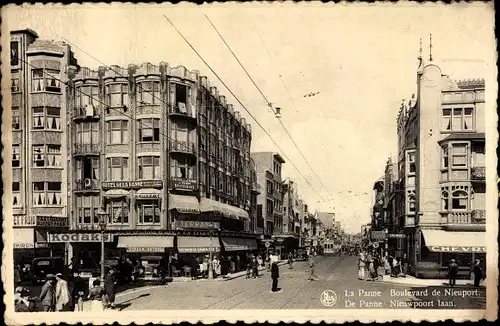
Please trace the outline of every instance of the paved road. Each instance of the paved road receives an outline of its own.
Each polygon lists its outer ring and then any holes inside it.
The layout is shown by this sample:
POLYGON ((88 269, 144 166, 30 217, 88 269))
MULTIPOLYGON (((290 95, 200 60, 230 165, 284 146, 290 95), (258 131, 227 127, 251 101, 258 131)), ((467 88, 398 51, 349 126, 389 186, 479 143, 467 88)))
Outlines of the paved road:
POLYGON ((416 287, 368 281, 357 280, 356 257, 348 256, 344 257, 316 257, 316 273, 320 280, 308 281, 308 264, 304 262, 297 262, 291 271, 287 265, 280 267, 280 277, 279 286, 283 291, 274 294, 270 290, 271 285, 270 274, 266 272, 258 279, 250 279, 240 278, 225 282, 215 281, 186 282, 172 283, 164 286, 144 289, 137 289, 119 296, 117 302, 120 310, 157 310, 180 309, 327 309, 366 308, 370 309, 381 308, 418 308, 437 309, 441 308, 478 309, 485 308, 485 290, 481 289, 476 293, 472 293, 472 288, 455 288, 456 291, 469 291, 467 292, 445 293, 451 289, 444 287, 416 287), (320 302, 325 290, 335 291, 336 297, 334 306, 325 306, 320 302), (441 295, 436 297, 436 291, 440 291, 441 295), (421 291, 410 293, 407 291, 421 291))

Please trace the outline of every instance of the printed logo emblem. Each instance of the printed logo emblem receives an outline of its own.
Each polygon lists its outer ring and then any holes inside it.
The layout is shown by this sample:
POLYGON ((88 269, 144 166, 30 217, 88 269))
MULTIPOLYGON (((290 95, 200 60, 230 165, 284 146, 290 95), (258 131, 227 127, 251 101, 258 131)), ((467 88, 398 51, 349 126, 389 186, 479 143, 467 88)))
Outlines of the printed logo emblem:
POLYGON ((321 296, 320 300, 323 305, 329 307, 334 306, 337 302, 337 296, 335 292, 331 290, 325 290, 321 295, 321 296))

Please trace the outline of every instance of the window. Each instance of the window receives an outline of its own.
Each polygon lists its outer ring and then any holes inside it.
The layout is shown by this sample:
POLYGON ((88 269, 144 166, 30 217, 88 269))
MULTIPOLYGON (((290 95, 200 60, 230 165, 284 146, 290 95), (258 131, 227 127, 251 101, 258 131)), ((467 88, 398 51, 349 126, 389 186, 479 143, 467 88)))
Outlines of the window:
POLYGON ((225 175, 221 172, 218 172, 218 190, 222 192, 224 190, 225 178, 224 180, 225 175))
POLYGON ((273 194, 273 183, 271 181, 267 180, 267 193, 269 194, 273 194))
POLYGON ((12 182, 12 190, 13 202, 13 206, 16 207, 21 206, 21 197, 20 186, 20 182, 12 182))
POLYGON ((76 207, 78 219, 78 224, 91 224, 98 225, 99 221, 99 217, 97 213, 100 205, 99 200, 99 196, 76 196, 76 207))
POLYGON ((19 78, 16 78, 12 77, 11 91, 12 93, 19 92, 20 92, 20 82, 19 78))
POLYGON ((19 42, 17 41, 11 41, 10 44, 10 64, 12 67, 15 66, 19 65, 19 42))
POLYGON ((138 138, 140 142, 156 142, 160 141, 160 119, 147 118, 149 119, 140 119, 138 124, 139 130, 139 136, 138 138))
POLYGON ((92 105, 97 106, 99 103, 99 90, 97 85, 87 85, 85 86, 81 85, 75 88, 75 108, 82 108, 88 105, 92 105))
POLYGON ((143 156, 138 158, 139 179, 152 180, 157 179, 161 179, 160 166, 160 156, 143 156))
POLYGON ((443 122, 442 129, 448 131, 457 131, 472 130, 474 129, 473 122, 473 108, 452 108, 448 109, 443 109, 443 122))
POLYGON ((85 145, 92 144, 99 144, 99 126, 98 122, 85 122, 76 124, 76 132, 77 130, 76 139, 76 144, 82 145, 87 144, 85 145))
POLYGON ((160 224, 160 208, 158 204, 156 203, 152 203, 154 204, 144 204, 138 205, 139 224, 160 224))
MULTIPOLYGON (((191 164, 190 160, 184 157, 180 157, 173 160, 171 167, 171 173, 173 177, 188 179, 192 179, 196 178, 195 173, 195 166, 191 164)), ((210 186, 215 187, 215 172, 213 168, 210 168, 210 186)))
POLYGON ((20 122, 19 111, 19 107, 12 107, 12 130, 20 130, 20 122))
POLYGON ((448 192, 445 190, 443 190, 441 195, 442 203, 442 208, 441 206, 442 211, 448 211, 449 207, 449 199, 448 192))
POLYGON ((175 86, 175 91, 176 107, 183 113, 187 113, 188 94, 189 90, 187 86, 185 85, 178 84, 174 84, 175 86))
POLYGON ((33 123, 32 128, 34 129, 57 130, 61 130, 61 109, 58 107, 33 107, 33 123))
POLYGON ((408 174, 412 174, 416 173, 416 169, 415 154, 414 152, 409 152, 408 155, 408 174))
POLYGON ((62 198, 61 188, 62 182, 33 182, 33 206, 60 206, 62 198))
POLYGON ((33 145, 33 167, 61 167, 61 145, 33 145))
POLYGON ((410 194, 408 197, 408 210, 409 214, 414 214, 416 210, 416 198, 414 194, 410 194))
POLYGON ((268 199, 267 200, 266 210, 268 214, 272 214, 273 212, 273 206, 274 204, 272 200, 268 199))
POLYGON ((82 158, 76 158, 76 180, 83 180, 87 179, 96 180, 100 179, 99 168, 99 158, 93 158, 86 157, 82 158))
POLYGON ((32 69, 32 92, 48 91, 49 92, 59 92, 61 91, 59 75, 60 71, 56 70, 46 69, 32 69))
POLYGON ((47 166, 50 167, 60 167, 61 165, 61 146, 59 145, 47 145, 47 166))
POLYGON ((448 145, 445 145, 442 149, 442 169, 447 169, 449 165, 448 149, 448 145))
POLYGON ((107 176, 109 181, 116 181, 127 180, 129 179, 128 164, 128 158, 126 157, 113 157, 107 159, 108 167, 108 172, 107 176))
POLYGON ((452 209, 455 210, 467 210, 468 206, 468 195, 466 191, 462 190, 458 190, 453 192, 452 197, 452 209))
POLYGON ((161 104, 160 91, 160 83, 157 81, 146 81, 138 84, 137 90, 138 94, 137 101, 138 99, 139 104, 144 105, 157 105, 161 104))
POLYGON ((129 142, 128 120, 114 120, 106 122, 107 130, 107 144, 125 144, 129 142))
POLYGON ((109 217, 109 224, 129 224, 129 206, 127 200, 123 199, 114 200, 110 201, 107 206, 109 217))
POLYGON ((452 149, 452 167, 455 168, 466 168, 467 166, 468 151, 467 144, 453 144, 452 149))
POLYGON ((123 107, 128 105, 128 85, 121 83, 106 85, 106 100, 107 104, 111 107, 123 107))
POLYGON ((20 146, 18 145, 12 145, 13 156, 12 159, 12 166, 13 168, 20 167, 20 146))

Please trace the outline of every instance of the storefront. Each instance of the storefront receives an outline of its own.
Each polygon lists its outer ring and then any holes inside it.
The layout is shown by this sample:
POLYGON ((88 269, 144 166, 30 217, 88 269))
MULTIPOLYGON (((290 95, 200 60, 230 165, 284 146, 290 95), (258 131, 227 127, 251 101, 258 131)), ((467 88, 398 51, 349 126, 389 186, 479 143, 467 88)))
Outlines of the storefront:
POLYGON ((449 263, 451 259, 455 259, 459 267, 459 277, 464 278, 468 277, 471 267, 476 259, 480 259, 483 266, 485 266, 486 254, 486 232, 464 232, 439 230, 421 229, 422 242, 420 256, 417 265, 417 277, 428 278, 446 278, 449 263))

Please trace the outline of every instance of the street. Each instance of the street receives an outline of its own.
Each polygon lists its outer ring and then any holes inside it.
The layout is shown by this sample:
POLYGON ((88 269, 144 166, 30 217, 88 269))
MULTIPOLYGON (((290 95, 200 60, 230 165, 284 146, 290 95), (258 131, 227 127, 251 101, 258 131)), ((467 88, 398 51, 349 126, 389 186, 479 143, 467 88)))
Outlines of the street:
POLYGON ((485 289, 461 288, 457 287, 452 292, 448 286, 432 287, 424 287, 357 280, 356 257, 352 256, 336 257, 321 257, 315 257, 316 264, 315 271, 320 280, 308 281, 308 262, 295 262, 292 271, 285 265, 280 267, 279 287, 283 291, 272 294, 270 273, 264 272, 259 279, 247 279, 243 277, 228 281, 175 282, 164 286, 134 290, 123 293, 117 297, 117 310, 222 309, 315 309, 377 308, 382 309, 396 308, 449 309, 485 309, 485 289), (323 305, 321 300, 324 290, 333 290, 336 295, 336 300, 330 301, 331 306, 323 305))

